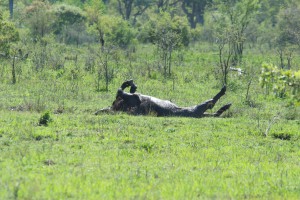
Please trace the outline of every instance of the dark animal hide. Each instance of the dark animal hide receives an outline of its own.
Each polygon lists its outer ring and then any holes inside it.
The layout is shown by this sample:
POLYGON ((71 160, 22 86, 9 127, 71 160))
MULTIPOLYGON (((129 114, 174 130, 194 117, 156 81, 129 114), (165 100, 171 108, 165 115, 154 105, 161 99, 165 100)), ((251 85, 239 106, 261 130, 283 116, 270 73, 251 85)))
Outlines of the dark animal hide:
POLYGON ((95 113, 97 115, 104 112, 113 112, 118 111, 125 112, 129 114, 138 115, 143 115, 154 114, 158 116, 169 116, 192 117, 196 118, 207 117, 219 117, 222 113, 230 108, 231 104, 227 104, 220 108, 217 112, 213 113, 206 113, 207 109, 212 109, 217 101, 225 94, 226 90, 226 86, 223 87, 220 92, 211 99, 204 102, 198 105, 189 107, 180 107, 171 102, 167 100, 162 100, 151 96, 135 93, 137 86, 133 82, 133 80, 129 80, 124 82, 118 90, 117 93, 116 98, 111 107, 105 108, 100 110, 95 113), (124 92, 124 89, 130 86, 130 93, 124 92))

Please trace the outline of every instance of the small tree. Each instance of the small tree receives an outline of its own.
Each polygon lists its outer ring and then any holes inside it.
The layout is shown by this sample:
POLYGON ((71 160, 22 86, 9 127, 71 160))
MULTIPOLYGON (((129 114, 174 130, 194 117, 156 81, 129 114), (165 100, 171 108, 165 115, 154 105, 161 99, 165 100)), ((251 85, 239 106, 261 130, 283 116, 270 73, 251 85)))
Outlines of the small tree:
POLYGON ((207 22, 207 26, 211 29, 210 31, 213 35, 213 40, 217 43, 219 51, 219 62, 218 66, 220 67, 222 74, 222 83, 227 85, 228 79, 228 74, 230 67, 235 66, 242 61, 244 47, 244 43, 246 40, 246 30, 258 8, 259 8, 258 0, 243 0, 239 1, 231 0, 214 0, 213 6, 211 12, 212 13, 211 17, 207 22))
POLYGON ((25 11, 26 17, 26 21, 35 40, 36 41, 43 37, 52 31, 52 27, 54 20, 55 22, 55 17, 51 11, 51 6, 47 0, 44 1, 34 0, 31 5, 27 6, 25 11))
POLYGON ((232 48, 233 54, 231 57, 231 64, 236 65, 242 61, 244 46, 246 39, 246 30, 252 19, 255 15, 259 7, 259 0, 243 0, 239 1, 233 0, 214 0, 213 15, 214 20, 213 24, 216 24, 216 27, 218 27, 217 34, 221 34, 218 31, 222 32, 227 30, 230 31, 230 40, 226 40, 230 43, 230 48, 232 48), (223 30, 219 28, 222 23, 223 30))
POLYGON ((128 34, 127 30, 121 28, 130 26, 125 21, 120 18, 116 17, 112 17, 104 14, 105 12, 105 8, 104 3, 100 1, 95 0, 90 4, 85 7, 89 23, 88 28, 89 32, 93 34, 97 37, 100 46, 95 49, 91 48, 90 51, 93 52, 93 58, 90 60, 95 60, 96 70, 97 75, 96 82, 96 90, 101 92, 100 82, 103 77, 105 81, 105 86, 104 90, 108 91, 109 82, 112 80, 114 71, 113 70, 114 55, 116 52, 117 46, 126 47, 130 42, 133 37, 131 34, 128 34))
POLYGON ((33 44, 31 52, 31 56, 33 64, 34 64, 35 68, 36 71, 43 70, 46 65, 47 67, 47 63, 49 59, 50 55, 49 51, 51 51, 49 47, 50 45, 54 43, 54 38, 50 36, 46 36, 46 37, 41 38, 34 43, 33 44))
MULTIPOLYGON (((72 39, 76 41, 77 45, 79 42, 79 38, 78 37, 80 28, 77 27, 85 27, 83 22, 86 20, 85 14, 81 9, 75 6, 68 5, 62 4, 58 4, 60 5, 56 5, 53 9, 53 11, 57 17, 57 20, 54 26, 55 28, 55 32, 58 36, 58 34, 62 34, 61 38, 62 38, 63 42, 72 42, 72 39), (71 34, 67 34, 72 30, 76 32, 77 32, 77 38, 73 38, 69 39, 71 36, 71 34)), ((82 28, 81 29, 82 32, 82 28)))
POLYGON ((233 39, 231 33, 230 35, 230 30, 225 30, 224 33, 220 34, 217 38, 217 42, 219 51, 219 66, 221 70, 222 74, 222 83, 226 85, 227 84, 228 74, 230 67, 232 63, 232 57, 234 53, 232 46, 232 41, 233 39))
POLYGON ((278 26, 278 30, 277 32, 278 34, 275 41, 276 41, 277 52, 280 60, 280 64, 281 68, 285 68, 290 69, 292 66, 292 60, 294 52, 298 49, 300 49, 300 9, 296 4, 292 2, 287 8, 281 10, 281 11, 278 18, 279 19, 278 26))
POLYGON ((26 59, 28 56, 28 54, 24 54, 22 50, 20 49, 18 45, 14 46, 13 45, 10 49, 10 54, 12 70, 11 72, 12 74, 12 84, 16 84, 17 81, 16 76, 17 63, 22 60, 26 59))
POLYGON ((11 47, 13 43, 17 42, 19 39, 19 34, 16 28, 12 23, 8 21, 3 19, 2 13, 0 13, 0 55, 7 59, 10 58, 12 59, 12 83, 15 84, 16 82, 16 63, 17 55, 16 51, 13 51, 11 47))
POLYGON ((5 57, 8 57, 10 53, 10 48, 12 43, 17 42, 19 39, 19 34, 14 24, 3 18, 2 13, 0 13, 0 54, 5 57))
POLYGON ((103 20, 103 16, 105 11, 105 6, 103 2, 101 1, 95 0, 91 0, 90 3, 86 4, 85 6, 85 10, 87 15, 88 25, 88 31, 93 34, 96 35, 96 38, 103 48, 105 43, 104 38, 104 33, 108 28, 110 24, 103 20))
POLYGON ((189 46, 189 31, 188 22, 182 18, 178 17, 172 18, 170 14, 166 12, 161 12, 158 16, 154 17, 145 25, 144 29, 146 29, 147 36, 141 39, 149 41, 157 45, 157 48, 160 54, 160 58, 162 63, 164 77, 171 76, 172 57, 174 50, 180 49, 183 46, 189 46))
POLYGON ((128 22, 119 17, 112 17, 114 16, 104 14, 105 12, 105 8, 103 3, 95 2, 96 3, 86 6, 85 8, 88 18, 89 23, 88 26, 88 31, 97 37, 97 38, 103 49, 106 44, 108 48, 108 46, 112 45, 117 46, 123 48, 127 48, 131 43, 135 36, 135 33, 128 22))
POLYGON ((114 56, 116 53, 116 49, 112 46, 103 48, 99 51, 94 51, 98 53, 96 53, 96 58, 97 72, 97 76, 96 91, 100 91, 103 90, 100 85, 100 81, 104 78, 105 83, 105 87, 104 90, 107 91, 108 91, 109 84, 113 78, 114 74, 113 61, 114 63, 114 56))

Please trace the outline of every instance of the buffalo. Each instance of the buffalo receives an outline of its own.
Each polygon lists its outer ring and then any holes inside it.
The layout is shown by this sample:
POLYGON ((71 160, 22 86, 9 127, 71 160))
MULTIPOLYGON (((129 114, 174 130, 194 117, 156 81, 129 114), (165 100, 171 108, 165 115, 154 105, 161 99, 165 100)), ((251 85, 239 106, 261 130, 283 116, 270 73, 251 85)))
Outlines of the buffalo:
POLYGON ((216 94, 213 98, 195 106, 187 107, 180 107, 173 103, 167 100, 158 99, 158 98, 146 95, 135 93, 137 88, 132 79, 123 83, 117 92, 116 98, 113 103, 110 107, 99 110, 95 113, 97 115, 101 113, 120 112, 125 112, 129 114, 136 115, 149 115, 149 114, 157 116, 167 116, 190 117, 196 118, 207 117, 218 117, 224 112, 230 108, 231 103, 225 105, 220 108, 217 112, 213 113, 207 113, 206 111, 213 108, 216 102, 225 94, 226 90, 226 86, 223 86, 219 93, 216 94), (128 93, 124 91, 128 87, 130 87, 130 92, 128 93))

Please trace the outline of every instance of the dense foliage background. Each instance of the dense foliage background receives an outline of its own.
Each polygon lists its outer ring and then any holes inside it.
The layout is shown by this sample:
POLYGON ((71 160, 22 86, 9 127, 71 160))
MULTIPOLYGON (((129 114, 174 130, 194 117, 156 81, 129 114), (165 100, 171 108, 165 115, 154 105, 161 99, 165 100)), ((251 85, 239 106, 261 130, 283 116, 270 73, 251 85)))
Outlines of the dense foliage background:
MULTIPOLYGON (((289 74, 284 85, 277 86, 277 81, 272 79, 275 89, 279 87, 284 94, 276 96, 295 98, 299 103, 299 98, 294 96, 299 94, 299 67, 297 57, 300 46, 300 8, 298 1, 257 0, 253 1, 247 0, 234 1, 208 0, 201 1, 189 0, 158 0, 154 1, 144 0, 117 0, 99 1, 95 0, 77 1, 31 1, 27 0, 11 1, 1 0, 0 6, 1 12, 1 20, 0 37, 2 67, 1 72, 1 78, 2 82, 20 83, 25 74, 22 70, 22 65, 30 65, 33 74, 51 69, 64 74, 68 65, 73 65, 70 73, 77 76, 89 73, 96 75, 96 91, 108 90, 110 82, 124 74, 124 70, 132 72, 124 78, 146 76, 144 67, 148 71, 147 76, 151 76, 151 71, 157 72, 165 78, 175 78, 188 59, 190 53, 186 50, 196 50, 199 46, 200 51, 211 52, 216 55, 212 63, 205 67, 214 68, 216 78, 220 83, 227 84, 229 71, 240 70, 247 73, 250 85, 255 75, 254 70, 258 74, 263 62, 269 65, 273 65, 283 70, 290 70, 289 74), (267 56, 262 60, 244 58, 248 56, 256 57, 263 54, 267 56), (292 93, 288 92, 286 88, 292 88, 292 93), (148 49, 142 52, 142 46, 148 49), (10 71, 11 77, 6 73, 10 71)), ((191 58, 196 60, 200 58, 191 58)))

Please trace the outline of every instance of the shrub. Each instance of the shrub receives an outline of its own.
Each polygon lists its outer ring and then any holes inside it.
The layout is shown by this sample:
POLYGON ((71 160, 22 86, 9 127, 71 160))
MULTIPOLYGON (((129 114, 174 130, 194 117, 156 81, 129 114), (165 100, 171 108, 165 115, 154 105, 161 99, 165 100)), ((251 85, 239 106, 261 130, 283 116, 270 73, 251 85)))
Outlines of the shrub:
POLYGON ((48 123, 52 121, 52 119, 51 119, 49 111, 45 112, 40 118, 39 121, 39 125, 42 126, 48 126, 48 123))
POLYGON ((290 98, 297 104, 299 104, 300 102, 299 94, 300 90, 299 91, 300 85, 300 71, 294 71, 290 70, 278 69, 278 67, 270 64, 263 64, 262 69, 260 80, 261 85, 266 91, 266 95, 267 93, 268 95, 271 90, 275 96, 279 98, 290 98))
POLYGON ((26 7, 25 12, 26 19, 26 23, 27 23, 35 40, 39 39, 52 31, 52 26, 55 20, 55 17, 53 12, 51 12, 51 5, 46 1, 40 1, 34 0, 31 5, 26 7))
POLYGON ((0 14, 0 55, 4 55, 8 57, 11 44, 11 43, 19 41, 19 33, 14 24, 4 19, 1 13, 0 14))
POLYGON ((60 39, 62 41, 66 43, 73 43, 78 44, 81 37, 82 39, 84 33, 86 36, 84 21, 85 23, 86 18, 85 13, 79 8, 78 7, 64 4, 61 4, 54 7, 52 12, 55 13, 56 18, 56 22, 54 23, 54 27, 55 33, 60 39))
POLYGON ((188 46, 191 38, 190 31, 187 20, 185 18, 179 17, 171 17, 170 13, 165 12, 161 12, 159 16, 150 17, 149 21, 142 27, 139 36, 140 41, 145 42, 150 42, 156 44, 160 44, 163 42, 172 42, 175 47, 178 47, 182 45, 184 46, 188 46), (166 36, 168 36, 168 40, 165 40, 166 36))
POLYGON ((290 140, 292 136, 290 135, 292 134, 286 133, 281 132, 279 133, 274 133, 273 132, 272 137, 276 139, 286 140, 290 140))
POLYGON ((135 31, 134 30, 127 21, 124 20, 120 17, 114 17, 110 15, 106 15, 102 14, 104 15, 99 15, 97 18, 89 16, 88 17, 89 20, 88 31, 95 36, 98 37, 99 43, 101 40, 104 46, 104 40, 105 42, 105 46, 113 45, 118 46, 124 48, 128 47, 131 42, 132 42, 136 35, 135 31))

